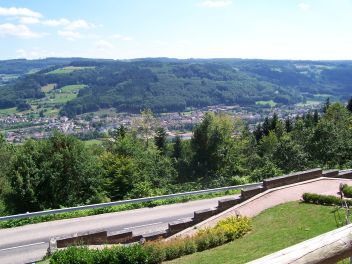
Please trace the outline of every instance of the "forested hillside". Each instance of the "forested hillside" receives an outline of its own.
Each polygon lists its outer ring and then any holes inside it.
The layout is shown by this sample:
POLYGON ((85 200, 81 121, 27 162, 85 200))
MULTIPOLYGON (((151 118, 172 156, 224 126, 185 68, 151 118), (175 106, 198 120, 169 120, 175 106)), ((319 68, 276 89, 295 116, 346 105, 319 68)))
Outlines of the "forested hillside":
POLYGON ((351 90, 352 63, 348 62, 277 61, 221 59, 203 60, 146 59, 127 61, 117 61, 85 60, 81 60, 53 66, 32 74, 27 74, 5 85, 0 87, 0 108, 8 108, 26 104, 30 108, 30 103, 27 99, 44 98, 45 94, 42 88, 48 85, 53 85, 58 90, 67 85, 83 85, 76 96, 61 106, 61 114, 70 116, 112 107, 118 111, 139 112, 145 108, 150 108, 155 112, 183 111, 188 107, 201 107, 220 104, 229 105, 254 105, 258 102, 271 100, 279 104, 292 104, 324 95, 339 99, 347 99, 351 90))
POLYGON ((224 114, 207 113, 202 122, 194 128, 192 139, 183 141, 178 137, 172 142, 166 140, 166 132, 161 128, 155 127, 152 114, 148 111, 143 112, 139 128, 130 130, 122 127, 113 132, 103 145, 87 146, 75 137, 55 133, 48 139, 38 141, 28 140, 22 145, 11 145, 0 136, 0 214, 17 213, 85 204, 111 200, 150 196, 211 187, 216 187, 262 181, 263 179, 295 171, 318 167, 326 169, 333 168, 352 168, 352 100, 347 108, 339 103, 324 106, 325 113, 310 113, 295 119, 280 120, 275 116, 267 118, 252 134, 244 124, 224 114))

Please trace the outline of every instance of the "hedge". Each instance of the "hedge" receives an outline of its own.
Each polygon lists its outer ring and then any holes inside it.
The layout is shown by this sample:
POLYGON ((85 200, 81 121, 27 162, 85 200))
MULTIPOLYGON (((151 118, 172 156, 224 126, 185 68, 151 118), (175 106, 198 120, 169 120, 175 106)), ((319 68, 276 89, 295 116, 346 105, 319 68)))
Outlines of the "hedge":
MULTIPOLYGON (((335 196, 329 195, 324 195, 309 193, 304 193, 302 197, 304 202, 307 203, 317 204, 324 205, 341 205, 343 201, 342 200, 342 199, 335 196)), ((345 200, 350 207, 352 205, 352 201, 348 200, 345 200)))
POLYGON ((342 191, 344 196, 348 198, 352 198, 352 186, 350 186, 346 184, 345 183, 342 187, 342 191))
POLYGON ((102 264, 118 264, 122 263, 137 264, 158 264, 164 261, 171 260, 186 255, 216 247, 241 237, 251 230, 251 222, 249 218, 245 217, 231 217, 221 221, 214 228, 201 229, 193 237, 177 238, 167 241, 147 242, 145 245, 135 244, 127 246, 115 246, 111 248, 105 248, 101 250, 95 249, 89 249, 86 247, 72 247, 55 252, 50 259, 51 264, 67 263, 70 264, 91 264, 95 263, 102 264))

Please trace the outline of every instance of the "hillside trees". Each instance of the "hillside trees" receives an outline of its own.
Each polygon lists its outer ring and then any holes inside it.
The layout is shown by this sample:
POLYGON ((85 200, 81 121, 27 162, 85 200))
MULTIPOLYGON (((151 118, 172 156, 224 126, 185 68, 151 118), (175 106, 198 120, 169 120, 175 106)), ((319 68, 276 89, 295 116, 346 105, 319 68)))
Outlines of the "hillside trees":
POLYGON ((338 167, 345 167, 351 165, 352 151, 352 114, 341 104, 337 103, 329 106, 326 112, 317 125, 308 144, 310 147, 310 154, 313 160, 317 163, 323 164, 329 168, 338 167))
POLYGON ((51 138, 41 141, 28 140, 24 145, 17 147, 16 151, 14 155, 12 165, 9 170, 8 176, 12 190, 9 199, 15 209, 15 212, 21 212, 41 210, 51 208, 57 208, 61 206, 72 206, 82 204, 98 202, 104 200, 104 193, 101 187, 101 171, 94 156, 89 154, 83 143, 74 137, 55 133, 51 138))
POLYGON ((13 153, 14 149, 10 144, 6 143, 4 136, 0 133, 0 169, 1 167, 0 174, 0 215, 2 215, 6 213, 6 198, 7 196, 11 191, 10 185, 7 177, 10 171, 11 164, 13 159, 13 153))
POLYGON ((232 138, 234 130, 234 121, 228 116, 220 114, 219 116, 212 113, 207 113, 201 123, 195 127, 192 139, 191 140, 191 149, 193 153, 192 164, 193 171, 196 178, 200 178, 206 181, 216 180, 219 175, 219 171, 230 165, 228 158, 232 155, 236 155, 235 142, 233 138, 232 138))
POLYGON ((154 145, 152 141, 147 144, 144 142, 148 139, 138 138, 136 132, 130 131, 123 136, 119 136, 115 137, 114 141, 108 143, 105 153, 101 156, 104 172, 104 179, 106 188, 110 197, 114 199, 119 199, 129 197, 140 197, 166 193, 175 180, 177 175, 170 158, 162 154, 160 150, 154 145))

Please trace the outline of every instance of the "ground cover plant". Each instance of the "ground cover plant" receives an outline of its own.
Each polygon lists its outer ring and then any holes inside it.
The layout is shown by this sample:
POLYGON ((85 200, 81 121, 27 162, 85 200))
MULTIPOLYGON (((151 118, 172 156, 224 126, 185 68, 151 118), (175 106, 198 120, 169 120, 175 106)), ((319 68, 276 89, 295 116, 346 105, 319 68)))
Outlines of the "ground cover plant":
POLYGON ((297 202, 291 202, 286 204, 280 205, 266 210, 252 219, 252 231, 239 239, 219 247, 199 253, 197 253, 171 261, 170 264, 199 264, 203 263, 224 264, 237 263, 235 264, 245 263, 285 248, 342 226, 345 213, 342 209, 337 211, 335 207, 309 204, 297 202))
POLYGON ((249 218, 245 217, 230 217, 219 222, 215 227, 199 230, 194 236, 185 238, 176 238, 167 242, 161 241, 150 243, 144 245, 136 244, 128 246, 116 246, 112 248, 100 250, 89 249, 86 247, 73 247, 55 252, 49 262, 53 264, 60 263, 70 263, 81 264, 95 263, 114 264, 118 263, 141 264, 157 264, 163 261, 177 258, 181 256, 198 252, 213 248, 237 239, 241 237, 251 230, 251 222, 249 218))

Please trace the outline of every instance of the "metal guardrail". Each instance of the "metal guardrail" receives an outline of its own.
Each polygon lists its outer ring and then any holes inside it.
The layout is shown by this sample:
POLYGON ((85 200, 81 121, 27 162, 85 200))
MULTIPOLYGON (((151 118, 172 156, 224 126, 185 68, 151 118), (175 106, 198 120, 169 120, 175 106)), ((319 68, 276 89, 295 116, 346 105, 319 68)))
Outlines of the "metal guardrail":
POLYGON ((142 198, 126 200, 104 203, 87 205, 67 208, 58 209, 43 211, 13 215, 0 217, 0 221, 12 220, 15 219, 28 218, 36 216, 40 216, 47 215, 62 213, 77 211, 91 209, 95 209, 108 207, 113 206, 126 204, 147 202, 181 197, 185 196, 201 194, 206 194, 226 191, 229 190, 236 190, 257 187, 262 186, 262 182, 258 183, 240 185, 224 187, 204 190, 193 191, 173 194, 157 196, 142 198))

